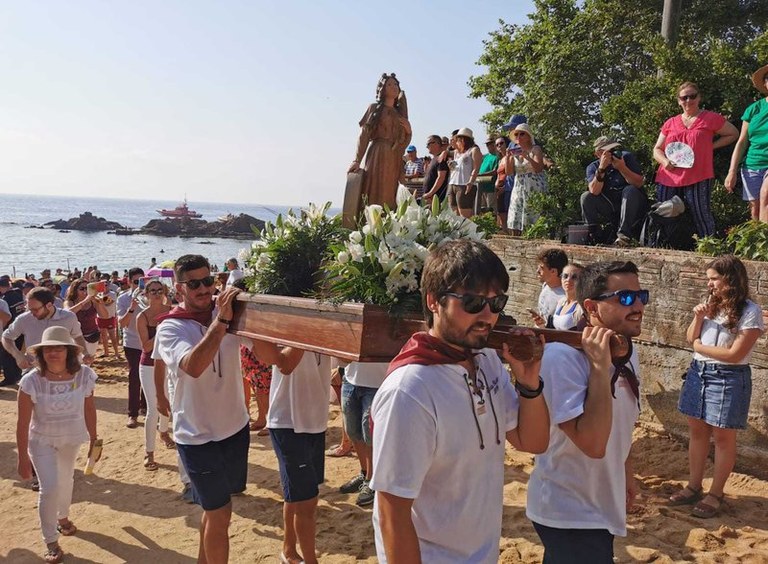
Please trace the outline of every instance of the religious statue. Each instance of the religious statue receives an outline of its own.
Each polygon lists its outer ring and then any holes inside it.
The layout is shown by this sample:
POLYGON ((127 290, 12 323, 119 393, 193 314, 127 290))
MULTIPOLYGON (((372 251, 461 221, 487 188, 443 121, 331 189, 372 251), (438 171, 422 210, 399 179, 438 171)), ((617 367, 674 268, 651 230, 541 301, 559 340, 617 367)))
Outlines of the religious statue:
POLYGON ((363 204, 386 204, 391 208, 395 207, 398 183, 404 179, 403 154, 411 139, 412 132, 408 117, 407 103, 406 98, 394 73, 390 74, 384 73, 378 83, 376 93, 376 103, 371 104, 360 121, 361 130, 355 159, 349 167, 347 187, 344 203, 344 224, 351 228, 363 204), (365 166, 361 167, 361 162, 365 155, 365 166))

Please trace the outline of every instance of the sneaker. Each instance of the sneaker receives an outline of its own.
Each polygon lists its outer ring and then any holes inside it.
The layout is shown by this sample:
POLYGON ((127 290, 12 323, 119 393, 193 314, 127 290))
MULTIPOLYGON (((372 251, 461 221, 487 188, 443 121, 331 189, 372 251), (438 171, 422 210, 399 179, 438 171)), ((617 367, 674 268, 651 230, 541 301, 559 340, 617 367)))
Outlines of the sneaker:
POLYGON ((374 503, 375 492, 369 486, 369 482, 365 480, 360 488, 359 493, 356 501, 356 505, 362 507, 370 505, 374 503))
POLYGON ((181 494, 181 500, 189 504, 194 503, 194 498, 191 486, 190 484, 184 484, 184 488, 181 494))
POLYGON ((33 477, 30 484, 32 491, 37 492, 40 490, 40 485, 37 476, 33 476, 33 477))
POLYGON ((339 488, 340 493, 348 494, 358 492, 361 488, 365 482, 365 475, 361 472, 339 488))
POLYGON ((633 242, 631 238, 621 233, 619 233, 614 243, 614 246, 621 247, 629 247, 633 246, 633 242))

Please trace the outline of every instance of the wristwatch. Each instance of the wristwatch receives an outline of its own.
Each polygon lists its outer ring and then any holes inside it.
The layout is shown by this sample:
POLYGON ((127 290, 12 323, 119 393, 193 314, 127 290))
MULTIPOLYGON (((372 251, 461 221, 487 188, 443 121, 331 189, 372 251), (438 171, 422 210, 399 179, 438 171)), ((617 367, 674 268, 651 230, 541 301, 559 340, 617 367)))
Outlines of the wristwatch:
POLYGON ((224 325, 228 328, 230 326, 231 322, 231 320, 225 319, 219 316, 217 319, 218 322, 224 325))

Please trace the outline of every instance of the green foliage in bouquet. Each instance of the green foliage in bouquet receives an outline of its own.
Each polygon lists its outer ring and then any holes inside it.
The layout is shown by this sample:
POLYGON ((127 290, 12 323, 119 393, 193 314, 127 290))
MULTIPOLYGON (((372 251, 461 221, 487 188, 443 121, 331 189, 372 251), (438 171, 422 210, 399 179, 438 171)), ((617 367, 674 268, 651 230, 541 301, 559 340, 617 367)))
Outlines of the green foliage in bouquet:
POLYGON ((298 217, 291 209, 284 217, 279 214, 274 224, 268 222, 260 234, 260 240, 255 241, 250 249, 246 249, 241 255, 245 268, 246 287, 253 293, 274 294, 289 296, 306 296, 313 295, 322 277, 320 273, 323 260, 327 257, 329 247, 342 241, 348 230, 341 227, 341 215, 330 217, 326 214, 332 203, 328 201, 324 206, 318 207, 311 203, 308 209, 302 209, 298 217))
POLYGON ((424 262, 431 249, 450 240, 464 238, 479 240, 487 237, 474 222, 456 215, 445 204, 441 207, 439 200, 435 197, 431 208, 421 207, 411 198, 406 198, 393 210, 377 205, 370 205, 365 208, 363 221, 359 229, 351 232, 343 242, 331 246, 333 258, 324 265, 329 281, 323 293, 334 302, 351 301, 369 303, 386 307, 395 312, 420 309, 419 281, 424 262))

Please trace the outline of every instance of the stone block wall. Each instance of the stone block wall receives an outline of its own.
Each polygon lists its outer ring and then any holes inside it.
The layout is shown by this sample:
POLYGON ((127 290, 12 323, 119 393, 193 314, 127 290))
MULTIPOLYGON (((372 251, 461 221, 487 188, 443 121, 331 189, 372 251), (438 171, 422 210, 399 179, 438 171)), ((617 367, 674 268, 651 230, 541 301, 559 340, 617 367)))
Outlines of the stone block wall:
MULTIPOLYGON (((530 241, 515 237, 495 236, 488 245, 499 255, 508 267, 515 267, 510 272, 510 299, 506 312, 516 317, 520 324, 530 324, 530 316, 525 309, 536 307, 541 286, 536 275, 536 256, 543 247, 556 246, 564 250, 572 261, 584 263, 600 260, 631 260, 639 266, 641 286, 650 290, 650 301, 645 310, 642 334, 635 341, 641 363, 642 397, 641 421, 687 441, 686 419, 675 409, 683 376, 692 358, 692 350, 685 340, 685 332, 692 318, 692 308, 707 296, 705 266, 710 258, 692 253, 642 248, 627 249, 563 245, 556 241, 530 241)), ((753 391, 747 430, 738 432, 739 453, 737 468, 768 479, 768 399, 768 338, 764 336, 758 340, 752 360, 753 391)), ((768 264, 746 261, 752 300, 768 308, 768 264)))

